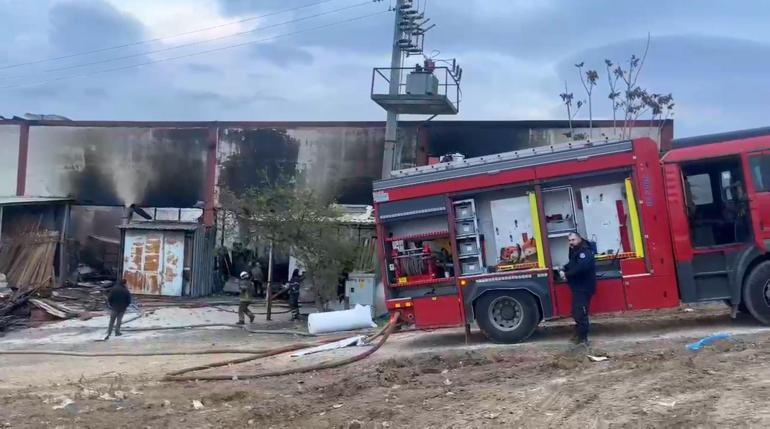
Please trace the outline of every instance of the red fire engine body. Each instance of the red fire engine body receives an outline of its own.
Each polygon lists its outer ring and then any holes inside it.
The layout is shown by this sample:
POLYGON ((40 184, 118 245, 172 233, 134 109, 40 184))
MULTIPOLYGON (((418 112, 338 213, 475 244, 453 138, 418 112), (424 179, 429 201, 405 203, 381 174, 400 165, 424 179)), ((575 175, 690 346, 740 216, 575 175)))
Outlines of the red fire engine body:
POLYGON ((454 161, 396 171, 390 178, 375 182, 374 190, 379 252, 388 311, 396 312, 419 328, 469 326, 474 321, 491 340, 510 343, 528 338, 541 321, 570 316, 571 290, 555 269, 568 262, 567 234, 576 231, 596 246, 597 290, 590 307, 591 314, 676 307, 683 303, 723 299, 734 311, 747 310, 762 323, 770 323, 770 130, 762 129, 677 140, 673 149, 661 157, 655 141, 645 138, 618 142, 570 143, 454 161))

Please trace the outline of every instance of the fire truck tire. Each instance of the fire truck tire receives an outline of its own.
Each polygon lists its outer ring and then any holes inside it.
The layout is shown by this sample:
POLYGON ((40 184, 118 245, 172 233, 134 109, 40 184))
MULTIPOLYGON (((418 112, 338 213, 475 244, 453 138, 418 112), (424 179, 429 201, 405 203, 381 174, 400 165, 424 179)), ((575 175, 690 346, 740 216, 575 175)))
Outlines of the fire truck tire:
POLYGON ((539 308, 535 299, 532 295, 524 291, 508 291, 503 290, 485 293, 476 301, 475 310, 476 320, 480 329, 491 341, 499 343, 515 343, 525 340, 533 333, 540 321, 539 308))
POLYGON ((743 300, 749 312, 755 319, 764 324, 770 325, 770 261, 764 261, 754 267, 746 279, 743 290, 743 300))

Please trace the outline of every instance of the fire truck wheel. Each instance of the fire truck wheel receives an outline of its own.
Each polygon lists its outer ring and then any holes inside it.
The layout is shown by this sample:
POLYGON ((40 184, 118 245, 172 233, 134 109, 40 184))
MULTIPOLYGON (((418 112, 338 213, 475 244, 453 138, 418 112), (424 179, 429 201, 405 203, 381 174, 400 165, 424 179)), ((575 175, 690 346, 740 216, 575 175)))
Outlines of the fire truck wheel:
POLYGON ((530 293, 522 291, 495 291, 484 294, 476 301, 475 312, 478 325, 487 338, 495 342, 504 343, 515 343, 525 340, 533 333, 539 322, 540 317, 537 303, 530 293))
POLYGON ((752 269, 744 284, 743 295, 744 302, 748 310, 752 316, 763 324, 770 325, 770 261, 765 261, 760 263, 752 269))

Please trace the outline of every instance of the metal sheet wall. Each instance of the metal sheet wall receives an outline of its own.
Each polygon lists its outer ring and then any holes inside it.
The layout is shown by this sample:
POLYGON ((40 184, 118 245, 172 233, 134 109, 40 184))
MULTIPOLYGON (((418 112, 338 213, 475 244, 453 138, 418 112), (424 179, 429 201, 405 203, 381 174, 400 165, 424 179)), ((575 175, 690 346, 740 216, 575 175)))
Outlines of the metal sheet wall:
POLYGON ((214 280, 214 255, 216 232, 213 227, 200 227, 195 232, 193 238, 193 255, 190 291, 189 294, 194 297, 205 296, 218 292, 216 283, 214 280))

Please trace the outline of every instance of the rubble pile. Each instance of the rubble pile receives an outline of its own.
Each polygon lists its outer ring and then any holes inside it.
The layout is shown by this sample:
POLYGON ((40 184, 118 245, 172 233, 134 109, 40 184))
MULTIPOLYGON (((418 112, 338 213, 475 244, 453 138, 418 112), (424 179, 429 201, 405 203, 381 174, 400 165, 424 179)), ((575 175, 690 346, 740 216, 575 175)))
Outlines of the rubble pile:
POLYGON ((61 319, 77 317, 89 311, 102 309, 104 300, 102 290, 105 282, 79 283, 61 288, 54 288, 54 261, 57 245, 60 238, 58 232, 41 229, 34 230, 5 240, 0 244, 0 332, 15 328, 26 326, 35 313, 44 314, 43 319, 48 318, 61 319))

